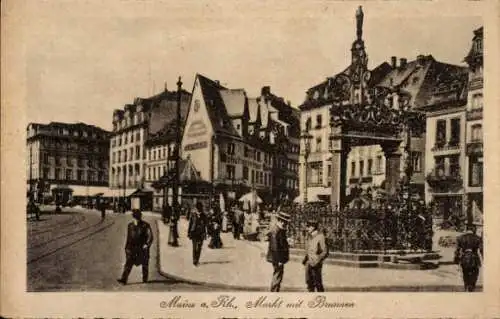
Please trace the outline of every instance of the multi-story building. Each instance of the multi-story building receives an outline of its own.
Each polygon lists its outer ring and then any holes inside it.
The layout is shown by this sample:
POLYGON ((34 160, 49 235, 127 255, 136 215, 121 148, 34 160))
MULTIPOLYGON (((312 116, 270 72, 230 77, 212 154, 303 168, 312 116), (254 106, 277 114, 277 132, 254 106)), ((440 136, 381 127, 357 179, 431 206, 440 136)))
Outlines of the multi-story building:
POLYGON ((222 86, 217 82, 198 74, 196 77, 182 142, 182 157, 190 159, 203 180, 213 183, 215 190, 229 200, 236 199, 243 194, 253 189, 268 203, 279 197, 290 197, 297 193, 297 170, 296 153, 298 149, 298 113, 282 99, 271 93, 269 87, 264 87, 259 98, 249 98, 243 89, 229 89, 222 86))
POLYGON ((474 31, 474 36, 472 42, 472 46, 465 60, 469 66, 469 81, 468 102, 466 112, 466 139, 467 143, 466 148, 466 161, 464 179, 465 183, 467 216, 469 220, 482 226, 483 212, 483 143, 482 121, 483 115, 483 29, 482 27, 474 31))
POLYGON ((52 122, 48 124, 30 123, 27 127, 27 148, 28 160, 27 172, 29 189, 37 201, 56 201, 63 204, 69 201, 82 202, 85 198, 89 198, 99 193, 108 194, 109 143, 110 133, 98 127, 81 123, 66 123, 52 122))
MULTIPOLYGON (((111 162, 110 187, 114 192, 115 197, 120 201, 124 201, 126 206, 130 205, 129 196, 138 190, 145 188, 149 170, 155 170, 155 175, 159 171, 163 172, 165 166, 162 161, 166 162, 166 152, 161 144, 150 143, 147 149, 146 142, 150 134, 156 135, 175 114, 172 110, 172 105, 176 104, 176 92, 165 91, 149 98, 136 98, 133 104, 126 105, 123 110, 115 110, 113 116, 113 132, 111 140, 110 154, 111 162)), ((142 209, 151 209, 152 195, 153 190, 149 189, 148 194, 140 204, 142 209)), ((182 98, 184 104, 189 98, 189 92, 183 91, 182 98)))
POLYGON ((127 197, 143 185, 146 162, 146 153, 144 147, 144 141, 147 135, 149 112, 149 104, 140 98, 136 98, 133 104, 126 105, 123 110, 115 110, 113 113, 113 129, 109 154, 111 165, 109 181, 110 187, 114 194, 115 199, 121 203, 128 205, 127 197))
POLYGON ((168 91, 166 88, 165 91, 149 99, 151 104, 150 109, 150 124, 148 130, 148 135, 145 142, 146 153, 147 162, 146 160, 145 182, 146 187, 151 190, 152 194, 151 203, 154 210, 160 210, 163 206, 165 198, 165 187, 153 187, 155 182, 166 176, 168 172, 174 168, 175 163, 173 158, 176 142, 177 130, 180 130, 181 138, 183 131, 190 100, 191 94, 183 89, 181 92, 181 126, 178 128, 176 124, 177 116, 177 103, 178 95, 177 91, 168 91))

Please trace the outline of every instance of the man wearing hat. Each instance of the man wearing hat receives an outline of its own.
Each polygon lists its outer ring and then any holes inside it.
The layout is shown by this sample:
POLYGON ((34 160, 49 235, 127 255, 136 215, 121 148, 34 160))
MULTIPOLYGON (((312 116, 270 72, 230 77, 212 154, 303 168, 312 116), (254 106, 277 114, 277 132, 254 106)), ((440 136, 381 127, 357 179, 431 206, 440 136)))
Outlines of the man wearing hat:
POLYGON ((476 225, 468 225, 466 233, 458 237, 456 247, 454 259, 455 263, 460 265, 462 269, 465 291, 472 292, 475 290, 475 286, 478 278, 481 261, 483 254, 483 249, 482 238, 476 235, 476 225))
POLYGON ((324 292, 322 277, 322 265, 328 254, 328 247, 326 246, 326 242, 324 234, 318 231, 318 222, 311 220, 307 222, 307 230, 309 235, 306 247, 306 255, 302 263, 305 267, 305 274, 307 287, 309 292, 324 292))
POLYGON ((271 286, 271 292, 279 292, 284 272, 284 264, 289 261, 289 248, 286 231, 286 227, 290 220, 290 215, 280 211, 277 216, 277 220, 275 225, 268 234, 269 244, 267 255, 267 261, 273 264, 273 274, 271 286))
POLYGON ((125 249, 126 255, 126 260, 121 278, 116 281, 124 285, 126 284, 133 265, 134 266, 142 265, 142 279, 144 283, 148 280, 149 250, 153 240, 153 236, 151 226, 146 222, 142 220, 142 214, 140 210, 134 209, 132 213, 133 221, 128 224, 128 229, 125 249))
POLYGON ((203 206, 201 202, 197 202, 195 211, 191 214, 189 222, 188 231, 188 238, 192 241, 193 249, 192 253, 193 263, 194 266, 198 266, 202 248, 203 242, 207 236, 208 219, 204 211, 203 206))

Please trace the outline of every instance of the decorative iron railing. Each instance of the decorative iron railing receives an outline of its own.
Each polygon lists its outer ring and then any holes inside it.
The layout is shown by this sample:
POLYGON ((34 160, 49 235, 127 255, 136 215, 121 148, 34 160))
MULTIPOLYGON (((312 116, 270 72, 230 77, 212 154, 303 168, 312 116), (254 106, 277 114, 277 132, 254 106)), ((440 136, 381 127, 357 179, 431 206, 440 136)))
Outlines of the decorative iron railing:
POLYGON ((349 209, 338 211, 331 210, 329 206, 321 203, 310 203, 303 206, 291 206, 283 209, 288 211, 292 217, 289 227, 289 233, 293 248, 304 249, 307 241, 306 224, 308 220, 313 220, 319 223, 319 228, 325 235, 327 243, 331 251, 352 252, 369 252, 395 250, 432 250, 432 217, 428 209, 416 202, 410 203, 393 203, 375 208, 349 209))

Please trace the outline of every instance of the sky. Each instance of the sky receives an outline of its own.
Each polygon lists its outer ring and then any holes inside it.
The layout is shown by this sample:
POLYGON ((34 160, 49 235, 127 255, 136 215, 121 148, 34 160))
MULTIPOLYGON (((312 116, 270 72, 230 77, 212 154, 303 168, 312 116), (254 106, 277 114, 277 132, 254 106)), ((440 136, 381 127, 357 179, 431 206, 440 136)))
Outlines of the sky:
POLYGON ((26 117, 28 122, 48 123, 52 121, 69 122, 86 122, 109 130, 112 126, 112 111, 134 101, 134 97, 146 97, 159 92, 167 85, 169 90, 175 89, 178 76, 182 76, 183 88, 191 92, 196 73, 200 73, 230 88, 244 88, 249 96, 258 96, 263 86, 270 86, 272 92, 297 106, 303 102, 306 90, 346 68, 350 61, 350 47, 356 36, 355 13, 358 5, 363 4, 364 18, 363 35, 371 69, 394 56, 414 60, 418 54, 431 54, 439 61, 461 65, 470 47, 474 30, 482 25, 481 10, 474 2, 457 5, 438 6, 433 2, 423 2, 417 7, 397 2, 316 1, 264 2, 191 2, 122 0, 103 3, 88 1, 45 1, 33 2, 25 9, 23 37, 25 52, 26 80, 26 117))

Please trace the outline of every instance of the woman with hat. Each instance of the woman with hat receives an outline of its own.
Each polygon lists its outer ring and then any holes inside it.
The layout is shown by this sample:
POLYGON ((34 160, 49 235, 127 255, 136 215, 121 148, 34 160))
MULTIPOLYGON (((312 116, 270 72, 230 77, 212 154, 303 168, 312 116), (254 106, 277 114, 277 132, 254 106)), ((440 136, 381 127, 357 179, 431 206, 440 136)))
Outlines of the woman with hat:
POLYGON ((277 216, 275 227, 272 228, 268 234, 269 244, 267 255, 267 261, 273 264, 273 274, 271 286, 271 292, 279 292, 280 290, 284 272, 284 266, 289 260, 289 247, 287 239, 286 227, 290 220, 290 215, 280 211, 277 216))

